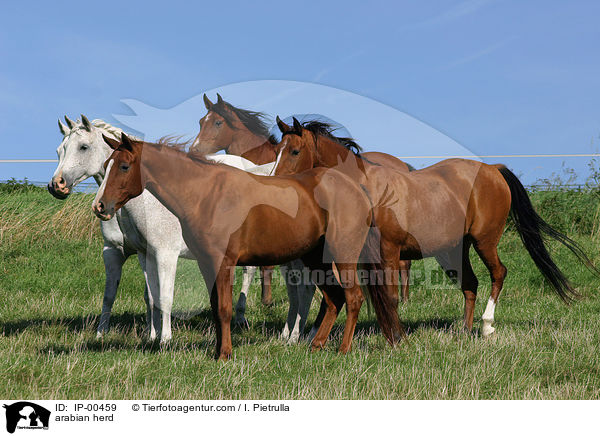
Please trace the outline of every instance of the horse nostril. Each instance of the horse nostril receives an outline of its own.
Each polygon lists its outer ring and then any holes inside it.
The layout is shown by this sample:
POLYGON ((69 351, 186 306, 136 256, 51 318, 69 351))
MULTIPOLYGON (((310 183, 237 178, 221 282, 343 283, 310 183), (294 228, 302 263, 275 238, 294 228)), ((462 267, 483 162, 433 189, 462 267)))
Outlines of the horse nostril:
POLYGON ((102 202, 99 202, 98 205, 98 211, 102 213, 105 210, 104 205, 102 202))
POLYGON ((57 184, 60 188, 64 188, 66 186, 66 182, 64 178, 62 177, 61 177, 58 182, 57 184))

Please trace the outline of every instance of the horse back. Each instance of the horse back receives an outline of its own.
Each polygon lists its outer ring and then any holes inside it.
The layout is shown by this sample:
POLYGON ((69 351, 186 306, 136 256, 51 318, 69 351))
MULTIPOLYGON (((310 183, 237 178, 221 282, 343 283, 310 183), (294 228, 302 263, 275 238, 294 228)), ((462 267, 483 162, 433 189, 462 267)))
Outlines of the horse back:
POLYGON ((399 159, 391 155, 385 153, 379 152, 365 152, 360 155, 369 160, 369 161, 382 166, 402 172, 409 172, 409 167, 406 163, 399 159))

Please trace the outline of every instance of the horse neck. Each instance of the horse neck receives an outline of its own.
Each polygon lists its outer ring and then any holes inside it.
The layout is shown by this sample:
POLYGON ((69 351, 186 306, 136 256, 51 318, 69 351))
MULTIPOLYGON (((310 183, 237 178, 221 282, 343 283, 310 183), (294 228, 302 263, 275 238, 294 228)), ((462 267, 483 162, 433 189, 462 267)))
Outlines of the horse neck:
POLYGON ((352 178, 359 181, 363 180, 365 176, 366 168, 369 164, 350 150, 334 141, 323 137, 318 137, 316 149, 316 155, 318 166, 337 169, 348 175, 352 178))
POLYGON ((276 157, 275 149, 269 140, 248 130, 245 128, 240 128, 235 132, 233 141, 226 150, 227 154, 239 155, 259 165, 275 161, 276 157))
POLYGON ((164 151, 152 146, 144 145, 141 162, 141 174, 144 188, 150 192, 172 213, 179 218, 185 215, 185 211, 190 209, 189 199, 185 196, 193 191, 193 203, 196 204, 202 200, 206 190, 199 188, 205 186, 212 186, 205 180, 214 173, 213 168, 220 168, 216 165, 206 164, 202 167, 182 154, 177 154, 164 151))

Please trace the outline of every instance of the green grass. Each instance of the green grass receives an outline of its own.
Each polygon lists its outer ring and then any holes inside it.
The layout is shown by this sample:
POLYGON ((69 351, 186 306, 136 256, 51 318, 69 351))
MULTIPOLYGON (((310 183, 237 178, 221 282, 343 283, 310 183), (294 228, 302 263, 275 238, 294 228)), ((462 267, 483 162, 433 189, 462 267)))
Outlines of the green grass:
MULTIPOLYGON (((557 260, 585 297, 571 306, 564 305, 543 282, 517 236, 509 228, 502 240, 499 253, 509 272, 496 312, 496 334, 489 339, 479 336, 480 319, 490 292, 489 276, 476 256, 472 258, 480 283, 474 334, 461 331, 463 300, 461 291, 447 286, 437 290, 421 285, 412 286, 410 303, 400 306, 401 319, 411 328, 408 340, 392 350, 381 336, 373 314, 363 307, 351 354, 338 356, 344 317, 340 316, 325 350, 313 354, 306 343, 288 346, 277 338, 287 313, 287 294, 277 279, 272 307, 262 306, 257 282, 250 291, 247 316, 251 324, 249 331, 233 330, 234 358, 226 363, 213 361, 215 335, 205 286, 194 262, 181 260, 178 272, 174 312, 181 316, 173 322, 173 342, 164 348, 146 340, 144 333, 143 277, 134 256, 126 264, 113 314, 111 331, 101 342, 94 339, 105 281, 98 225, 90 211, 91 196, 75 195, 62 203, 39 189, 0 189, 0 361, 0 398, 75 399, 281 399, 600 399, 600 319, 599 280, 578 264, 564 248, 551 245, 557 260)), ((580 242, 598 265, 597 197, 588 193, 536 193, 534 199, 544 217, 580 242)), ((434 261, 414 262, 414 270, 437 269, 434 261)), ((320 297, 313 302, 309 324, 315 319, 320 297)), ((235 298, 241 284, 238 276, 235 298)))

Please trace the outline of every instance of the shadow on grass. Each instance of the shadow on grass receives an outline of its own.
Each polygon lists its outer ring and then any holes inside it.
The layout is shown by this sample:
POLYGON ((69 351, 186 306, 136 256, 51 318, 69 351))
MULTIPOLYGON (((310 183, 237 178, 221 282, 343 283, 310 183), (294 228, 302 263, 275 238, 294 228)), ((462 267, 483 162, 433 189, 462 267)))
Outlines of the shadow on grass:
MULTIPOLYGON (((99 315, 83 315, 85 316, 50 318, 42 318, 22 319, 0 323, 0 331, 2 331, 4 336, 11 336, 20 334, 29 329, 33 329, 59 327, 63 328, 72 333, 76 333, 91 329, 96 330, 99 319, 99 315)), ((127 332, 134 328, 145 328, 146 322, 146 315, 141 313, 124 312, 119 314, 112 314, 110 324, 111 331, 114 330, 127 332)), ((185 320, 174 318, 173 325, 175 328, 183 326, 190 328, 198 327, 205 324, 207 320, 212 322, 212 315, 209 310, 205 310, 198 313, 192 318, 185 320)))
POLYGON ((172 342, 167 345, 163 345, 156 341, 143 340, 139 341, 115 338, 105 340, 87 340, 72 346, 60 344, 52 344, 42 347, 38 350, 40 354, 50 354, 55 355, 81 353, 102 353, 120 351, 134 352, 151 355, 163 352, 196 351, 210 356, 214 356, 214 341, 208 340, 197 340, 189 342, 172 342))
MULTIPOLYGON (((111 320, 111 333, 101 339, 90 339, 70 345, 60 344, 49 344, 39 349, 40 354, 66 354, 86 352, 97 353, 115 351, 132 351, 151 354, 167 351, 198 351, 212 357, 214 352, 215 343, 213 319, 211 309, 204 309, 189 319, 173 319, 174 340, 165 346, 156 341, 150 341, 147 336, 145 314, 128 312, 112 315, 111 320), (190 337, 189 333, 202 333, 206 338, 190 337)), ((33 318, 0 323, 0 329, 4 336, 16 336, 29 329, 43 330, 49 328, 59 328, 74 334, 87 331, 95 335, 99 316, 94 315, 75 317, 63 317, 52 319, 33 318)), ((234 348, 251 345, 261 345, 279 338, 284 324, 283 320, 267 320, 261 321, 251 319, 249 329, 244 329, 238 326, 232 325, 232 340, 234 348)), ((432 318, 425 320, 404 322, 409 337, 421 330, 436 330, 446 332, 459 332, 462 326, 462 321, 458 319, 442 318, 432 318)), ((381 331, 375 319, 361 321, 357 324, 355 336, 381 335, 381 331)), ((335 341, 341 338, 344 325, 337 323, 332 330, 329 339, 335 341)), ((539 320, 507 322, 508 324, 528 327, 541 324, 539 320)), ((313 324, 309 324, 299 345, 307 345, 306 336, 313 324)), ((558 321, 548 320, 541 323, 550 326, 558 325, 558 321)), ((478 336, 479 330, 474 327, 473 334, 478 336)))

